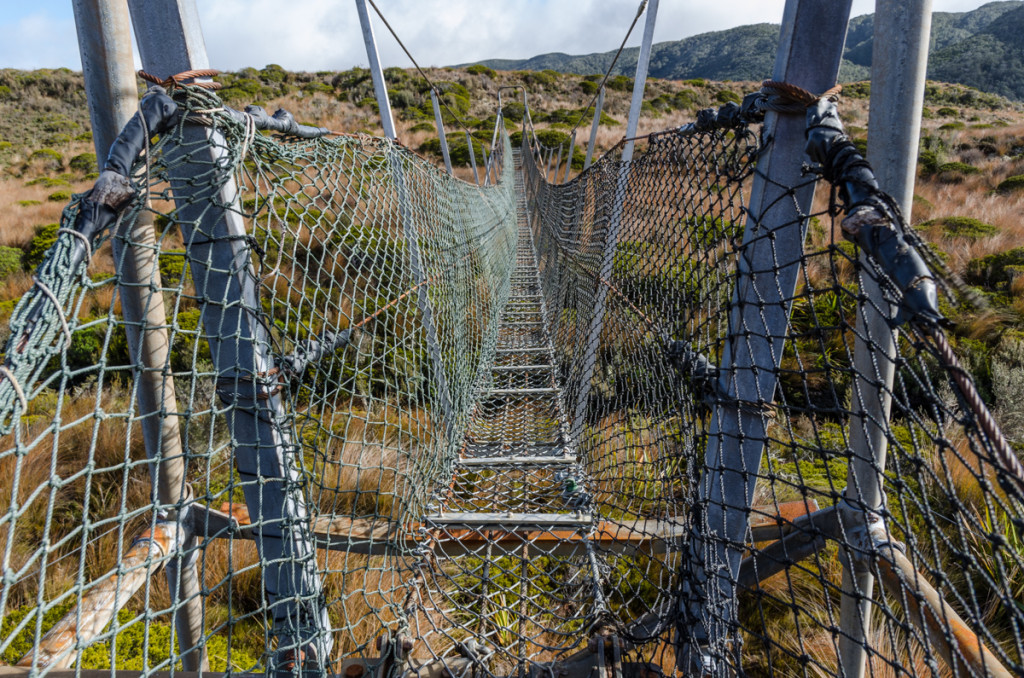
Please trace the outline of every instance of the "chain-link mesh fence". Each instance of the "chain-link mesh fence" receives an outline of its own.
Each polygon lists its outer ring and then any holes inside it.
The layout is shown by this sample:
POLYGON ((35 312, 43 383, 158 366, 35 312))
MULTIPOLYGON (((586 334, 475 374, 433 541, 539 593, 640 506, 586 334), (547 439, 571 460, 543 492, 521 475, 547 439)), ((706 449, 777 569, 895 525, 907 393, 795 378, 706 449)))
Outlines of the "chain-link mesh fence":
MULTIPOLYGON (((816 172, 794 186, 778 185, 762 165, 771 144, 735 116, 650 136, 627 164, 613 151, 569 183, 547 182, 548 161, 528 130, 521 154, 501 135, 499 184, 484 189, 457 181, 392 142, 363 136, 308 139, 266 136, 207 92, 179 87, 130 174, 133 199, 117 218, 113 235, 82 235, 80 212, 98 209, 88 195, 72 203, 31 291, 13 313, 0 390, 4 419, 0 512, 4 662, 36 666, 157 670, 193 665, 199 654, 182 642, 192 624, 212 670, 322 668, 348 675, 630 675, 848 675, 866 658, 868 675, 997 676, 1020 672, 1024 553, 1019 495, 1001 443, 936 326, 907 304, 928 275, 908 281, 843 238, 839 208, 855 202, 828 158, 826 172, 842 190, 810 199, 816 172)), ((920 252, 919 241, 907 232, 898 253, 920 252)))

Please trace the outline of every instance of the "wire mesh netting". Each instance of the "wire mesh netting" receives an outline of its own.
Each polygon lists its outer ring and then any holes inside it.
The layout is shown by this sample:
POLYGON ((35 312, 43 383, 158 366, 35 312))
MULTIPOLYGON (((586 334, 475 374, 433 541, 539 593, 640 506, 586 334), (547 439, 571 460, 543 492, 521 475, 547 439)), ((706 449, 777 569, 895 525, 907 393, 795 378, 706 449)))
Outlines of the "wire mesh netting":
MULTIPOLYGON (((527 128, 521 152, 500 134, 500 182, 484 189, 457 181, 397 144, 365 136, 309 139, 264 135, 208 92, 185 86, 173 92, 174 115, 130 170, 132 201, 118 216, 114 232, 93 240, 76 230, 91 196, 72 200, 32 289, 13 312, 0 388, 5 435, 1 448, 2 660, 44 670, 61 667, 165 670, 206 660, 211 670, 328 670, 348 675, 659 675, 841 676, 864 655, 870 676, 998 676, 1021 672, 1024 569, 1020 493, 999 440, 937 325, 909 312, 914 289, 844 238, 840 207, 852 207, 848 190, 813 196, 816 172, 786 186, 767 176, 772 144, 734 115, 650 136, 628 163, 614 150, 567 184, 548 182, 552 159, 527 128)), ((928 253, 910 231, 900 252, 928 253)))

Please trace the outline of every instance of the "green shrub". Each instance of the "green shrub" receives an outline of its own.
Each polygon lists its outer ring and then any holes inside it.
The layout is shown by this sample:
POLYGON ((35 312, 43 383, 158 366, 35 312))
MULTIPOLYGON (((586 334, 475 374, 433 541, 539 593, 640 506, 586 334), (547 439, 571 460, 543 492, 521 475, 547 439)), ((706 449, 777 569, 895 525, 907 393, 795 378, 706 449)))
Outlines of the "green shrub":
POLYGON ((520 102, 513 101, 507 104, 502 107, 502 115, 508 120, 516 122, 522 121, 525 115, 525 106, 520 102))
POLYGON ((683 80, 681 84, 689 86, 700 87, 704 87, 707 83, 706 79, 698 78, 683 80))
POLYGON ((417 123, 410 128, 410 132, 431 132, 435 130, 435 124, 426 121, 422 121, 417 123))
POLYGON ((922 107, 922 119, 933 119, 935 116, 934 112, 928 107, 922 107))
POLYGON ((71 184, 67 180, 61 177, 52 177, 44 176, 26 182, 26 186, 30 186, 41 185, 47 188, 51 188, 59 186, 68 186, 71 184))
POLYGON ((1004 180, 997 186, 996 191, 1004 194, 1018 191, 1024 187, 1024 175, 1014 175, 1004 180))
POLYGON ((24 200, 19 200, 18 203, 21 206, 25 207, 36 206, 42 204, 41 201, 33 199, 26 199, 24 200))
POLYGON ((302 91, 307 94, 323 93, 326 94, 334 94, 334 89, 329 85, 323 82, 313 81, 315 82, 308 83, 302 87, 302 91))
POLYGON ((959 113, 957 110, 950 107, 940 107, 936 112, 937 115, 943 117, 955 117, 959 115, 959 113))
POLYGON ((978 238, 996 235, 1000 231, 996 226, 983 222, 975 218, 959 216, 954 216, 929 220, 923 223, 922 228, 940 224, 947 235, 951 237, 978 238))
POLYGON ((732 102, 735 103, 739 103, 743 100, 740 95, 730 90, 722 90, 716 93, 716 101, 723 104, 732 102))
POLYGON ((393 90, 389 92, 389 100, 393 108, 398 109, 404 109, 418 105, 417 95, 409 90, 398 89, 400 90, 393 90))
POLYGON ((60 171, 63 167, 63 155, 54 149, 46 148, 35 150, 30 156, 28 160, 29 164, 34 164, 47 171, 60 171))
POLYGON ((23 264, 27 270, 34 270, 42 261, 46 253, 56 241, 59 224, 55 223, 43 225, 35 227, 35 234, 24 250, 23 264))
POLYGON ((922 174, 928 175, 933 174, 938 170, 939 164, 937 156, 933 151, 922 149, 919 153, 917 164, 921 167, 922 174))
POLYGON ((600 88, 598 83, 588 80, 584 80, 579 83, 579 86, 582 92, 587 95, 592 95, 597 93, 600 88))
POLYGON ((958 183, 964 179, 964 177, 980 173, 980 169, 969 164, 961 162, 950 162, 939 165, 935 172, 941 181, 948 183, 958 183))
POLYGON ((4 279, 13 273, 22 269, 22 258, 23 254, 22 249, 3 246, 0 246, 0 279, 4 279))
POLYGON ((0 85, 0 101, 6 101, 14 98, 11 90, 9 86, 4 85, 0 85))
POLYGON ((496 71, 481 64, 474 64, 466 69, 468 73, 476 75, 485 75, 491 78, 496 77, 496 71))
POLYGON ((70 169, 84 173, 96 172, 98 168, 96 153, 84 153, 74 156, 69 162, 70 169))
POLYGON ((541 144, 550 148, 556 148, 560 145, 565 145, 566 149, 569 142, 569 135, 565 133, 555 130, 548 129, 536 131, 536 135, 541 144))
POLYGON ((991 288, 1010 282, 1014 267, 1024 266, 1024 247, 1019 247, 1003 252, 997 253, 971 260, 967 267, 967 281, 973 284, 985 285, 991 288))
POLYGON ((870 81, 862 81, 860 82, 848 83, 843 86, 842 96, 857 99, 862 99, 869 98, 871 90, 870 81))
POLYGON ((47 199, 52 202, 66 202, 70 200, 72 196, 71 190, 59 190, 49 195, 47 199))
POLYGON ((163 285, 168 286, 176 286, 184 276, 186 263, 186 250, 166 250, 159 253, 159 268, 163 285))
POLYGON ((189 309, 178 313, 172 327, 172 341, 170 361, 172 369, 176 372, 192 372, 196 360, 211 360, 209 345, 200 327, 200 317, 201 311, 197 309, 189 309), (199 345, 197 350, 196 344, 198 340, 199 345))
POLYGON ((966 126, 964 122, 960 121, 952 121, 954 122, 945 123, 938 128, 941 130, 960 130, 965 129, 966 126))
POLYGON ((633 78, 623 75, 618 75, 611 78, 607 81, 607 87, 613 90, 620 91, 631 91, 633 88, 633 78))

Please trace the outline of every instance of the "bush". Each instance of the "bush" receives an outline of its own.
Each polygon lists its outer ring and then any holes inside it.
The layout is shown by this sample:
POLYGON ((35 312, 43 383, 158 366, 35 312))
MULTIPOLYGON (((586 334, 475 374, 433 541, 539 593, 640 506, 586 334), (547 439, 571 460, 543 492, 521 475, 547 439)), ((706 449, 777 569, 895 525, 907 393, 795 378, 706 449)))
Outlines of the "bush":
POLYGON ((98 170, 97 158, 96 153, 83 153, 75 156, 70 160, 69 165, 70 169, 84 173, 90 173, 98 170))
POLYGON ((937 110, 936 113, 938 116, 945 117, 955 117, 959 115, 958 111, 950 107, 942 107, 937 110))
POLYGON ((1004 180, 997 186, 996 191, 1004 194, 1018 191, 1024 187, 1024 175, 1014 175, 1004 180))
POLYGON ((633 78, 623 75, 618 75, 611 78, 607 81, 607 87, 613 90, 620 91, 631 91, 633 88, 633 78))
POLYGON ((742 99, 740 95, 735 92, 728 90, 721 90, 716 95, 716 101, 723 104, 732 102, 735 103, 741 103, 742 99))
POLYGON ((186 263, 186 250, 165 250, 159 254, 159 268, 161 276, 162 284, 166 286, 176 286, 181 280, 184 275, 186 263))
POLYGON ((485 75, 491 78, 496 77, 496 71, 481 64, 474 64, 466 69, 468 73, 476 75, 485 75))
POLYGON ((945 123, 938 128, 941 130, 960 130, 965 129, 966 126, 964 122, 960 121, 955 121, 953 122, 945 123))
POLYGON ((33 199, 26 199, 24 200, 19 200, 18 203, 21 206, 25 207, 36 206, 42 204, 41 201, 33 199))
POLYGON ((965 176, 980 174, 980 169, 969 164, 961 162, 950 162, 939 165, 935 172, 939 179, 946 183, 958 183, 963 180, 965 176))
POLYGON ((49 195, 47 199, 52 202, 66 202, 70 200, 72 196, 71 190, 59 190, 49 195))
POLYGON ((986 237, 997 234, 1000 230, 995 226, 970 217, 953 216, 937 219, 933 219, 923 223, 921 227, 927 227, 940 224, 947 236, 953 237, 976 238, 986 237))
POLYGON ((845 84, 842 93, 844 97, 859 99, 869 98, 871 90, 870 81, 860 81, 862 82, 857 82, 845 84))
POLYGON ((600 88, 598 83, 587 80, 582 80, 579 84, 581 90, 584 94, 588 95, 592 95, 597 93, 600 88))
POLYGON ((25 248, 23 259, 24 267, 28 270, 33 270, 41 263, 47 252, 56 241, 59 224, 55 223, 43 225, 35 227, 35 235, 25 248))
POLYGON ((63 167, 63 155, 54 149, 46 148, 35 150, 29 157, 28 164, 37 166, 44 171, 60 171, 63 167))
POLYGON ((393 108, 400 109, 405 109, 414 106, 418 104, 416 95, 412 92, 407 90, 394 90, 389 92, 389 100, 393 108))
POLYGON ((432 123, 426 121, 422 121, 417 123, 410 128, 410 132, 414 133, 419 132, 431 132, 435 130, 435 125, 432 123))
POLYGON ((939 166, 937 155, 931 151, 922 149, 919 153, 917 164, 921 167, 922 174, 928 175, 936 172, 939 166))
POLYGON ((1019 247, 1003 252, 994 254, 971 260, 967 267, 967 281, 973 284, 985 285, 992 288, 1002 284, 1009 283, 1016 267, 1024 266, 1024 247, 1019 247))
POLYGON ((23 254, 22 249, 3 246, 0 246, 0 279, 4 279, 13 273, 22 269, 22 258, 23 254))
POLYGON ((0 101, 6 101, 12 99, 13 95, 11 90, 8 86, 4 85, 0 85, 0 101))
POLYGON ((502 115, 508 120, 516 122, 522 121, 525 115, 525 106, 520 102, 511 102, 502 107, 502 115))

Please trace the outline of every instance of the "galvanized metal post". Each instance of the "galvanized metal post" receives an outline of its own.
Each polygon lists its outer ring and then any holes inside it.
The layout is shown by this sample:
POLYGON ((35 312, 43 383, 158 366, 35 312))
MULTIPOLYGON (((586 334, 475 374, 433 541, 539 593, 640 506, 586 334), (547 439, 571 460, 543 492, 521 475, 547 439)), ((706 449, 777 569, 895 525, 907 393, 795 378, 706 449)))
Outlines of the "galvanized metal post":
MULTIPOLYGON (((747 532, 751 504, 766 440, 770 414, 762 409, 774 401, 793 292, 799 274, 806 228, 815 188, 803 175, 805 114, 768 112, 764 125, 766 138, 773 140, 763 150, 754 180, 729 321, 729 333, 723 351, 719 389, 726 396, 718 400, 712 415, 699 493, 705 524, 696 526, 690 552, 695 568, 687 583, 691 618, 697 618, 696 627, 680 628, 678 658, 682 672, 704 670, 705 655, 724 657, 736 615, 735 587, 747 532)), ((773 78, 815 92, 823 92, 834 85, 838 74, 852 0, 787 0, 773 78)))
MULTIPOLYGON (((930 35, 932 0, 877 0, 875 4, 868 155, 881 189, 892 195, 905 215, 911 214, 930 35)), ((887 320, 896 310, 889 307, 876 280, 864 274, 859 281, 866 302, 859 304, 855 335, 853 399, 849 441, 854 455, 850 465, 844 499, 848 510, 840 516, 856 522, 847 526, 848 530, 863 521, 863 512, 879 509, 884 501, 882 484, 887 452, 887 429, 896 364, 896 333, 887 320)), ((871 572, 854 572, 851 563, 844 559, 839 641, 840 663, 847 678, 862 678, 865 674, 870 624, 870 603, 875 582, 871 572)))
MULTIPOLYGON (((278 638, 278 654, 300 650, 319 661, 321 671, 329 659, 332 643, 312 535, 300 473, 294 456, 297 445, 286 426, 287 414, 275 378, 274 361, 262 314, 246 225, 238 208, 239 190, 233 178, 220 185, 194 180, 198 176, 209 176, 210 167, 224 167, 229 155, 223 135, 215 128, 190 125, 183 130, 188 160, 171 172, 169 177, 197 294, 201 301, 201 319, 218 376, 217 393, 227 406, 227 417, 236 465, 257 536, 256 542, 261 561, 264 587, 274 621, 273 632, 278 638), (204 145, 209 151, 194 150, 204 145)), ((195 0, 128 0, 144 69, 151 73, 167 76, 189 70, 209 67, 195 0)))
MULTIPOLYGON (((424 328, 428 350, 434 369, 441 409, 442 426, 450 443, 454 422, 446 372, 434 323, 425 280, 414 215, 400 155, 391 153, 391 171, 394 182, 404 237, 409 246, 411 272, 418 288, 417 305, 424 328)), ((372 80, 374 84, 386 136, 393 141, 396 137, 382 67, 378 53, 372 24, 366 9, 365 0, 355 0, 362 29, 372 80)), ((432 90, 435 114, 438 110, 436 98, 432 90)), ((444 144, 447 168, 451 170, 444 144)), ((441 125, 438 119, 439 130, 441 125)))
POLYGON ((439 136, 440 144, 446 169, 450 176, 453 174, 449 151, 442 117, 441 110, 435 89, 431 88, 431 98, 435 119, 436 126, 439 136))
POLYGON ((570 141, 566 163, 565 174, 564 172, 563 183, 568 182, 572 164, 573 155, 575 148, 576 133, 574 130, 570 137, 570 141))
MULTIPOLYGON (((166 519, 176 521, 192 499, 186 480, 185 458, 180 433, 173 378, 169 365, 169 341, 163 295, 157 291, 162 285, 157 256, 156 238, 151 216, 143 212, 129 232, 118 233, 112 240, 113 256, 120 280, 119 290, 130 356, 133 362, 140 423, 150 467, 154 499, 166 519)), ((130 20, 126 0, 72 0, 96 154, 101 166, 115 138, 138 109, 138 86, 133 66, 130 20)), ((173 604, 176 639, 185 671, 196 671, 208 669, 203 641, 203 609, 195 552, 168 559, 166 574, 173 604)), ((129 597, 122 592, 117 604, 125 604, 129 597)), ((192 539, 185 546, 195 545, 192 539)))
POLYGON ((589 141, 584 165, 584 169, 588 169, 591 164, 595 147, 598 129, 602 113, 605 94, 605 88, 602 84, 600 88, 595 106, 595 111, 591 129, 589 141))
MULTIPOLYGON (((496 165, 498 133, 500 128, 504 123, 503 118, 503 114, 499 108, 496 120, 494 130, 492 137, 491 150, 489 163, 485 166, 485 179, 484 186, 490 183, 491 170, 494 169, 494 184, 498 181, 496 165)), ((487 158, 486 149, 485 151, 485 158, 487 158)))
POLYGON ((490 158, 489 160, 487 149, 485 144, 482 144, 482 151, 484 158, 484 173, 483 186, 489 185, 489 166, 490 158))
POLYGON ((561 162, 564 143, 560 143, 556 153, 554 153, 554 172, 552 177, 549 177, 549 181, 553 183, 557 183, 559 173, 559 169, 561 162))
POLYGON ((472 135, 467 131, 465 132, 470 161, 475 182, 479 186, 481 182, 478 171, 473 140, 472 135))
MULTIPOLYGON (((579 441, 582 436, 593 375, 596 369, 599 345, 605 317, 608 286, 596 284, 594 309, 586 339, 585 362, 580 370, 581 378, 572 421, 572 440, 579 441)), ((630 140, 624 146, 621 157, 622 165, 618 175, 614 202, 606 236, 600 272, 601 279, 611 280, 619 231, 625 207, 634 142, 630 140)), ((647 14, 642 43, 638 58, 626 136, 631 139, 636 136, 645 88, 657 15, 660 0, 649 0, 646 10, 647 14)))
POLYGON ((386 85, 376 46, 374 31, 367 10, 365 0, 355 0, 365 45, 367 52, 369 67, 380 114, 384 136, 392 140, 396 139, 396 133, 386 85))

